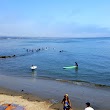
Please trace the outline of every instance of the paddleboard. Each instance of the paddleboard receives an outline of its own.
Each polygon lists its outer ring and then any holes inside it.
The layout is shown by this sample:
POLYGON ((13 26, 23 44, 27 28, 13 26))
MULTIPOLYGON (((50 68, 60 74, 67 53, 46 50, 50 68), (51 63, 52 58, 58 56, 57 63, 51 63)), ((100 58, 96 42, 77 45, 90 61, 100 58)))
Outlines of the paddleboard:
POLYGON ((34 66, 30 67, 32 70, 34 70, 38 67, 37 66, 34 66))
POLYGON ((76 66, 69 66, 67 67, 63 67, 63 69, 72 69, 78 67, 76 66))

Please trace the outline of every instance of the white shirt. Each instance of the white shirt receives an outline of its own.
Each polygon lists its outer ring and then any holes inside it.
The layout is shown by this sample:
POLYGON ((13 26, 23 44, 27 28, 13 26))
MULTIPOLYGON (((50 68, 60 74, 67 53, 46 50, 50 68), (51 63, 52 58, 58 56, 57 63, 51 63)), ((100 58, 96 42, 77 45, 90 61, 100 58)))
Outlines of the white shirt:
POLYGON ((84 109, 86 110, 95 110, 91 107, 87 107, 87 108, 84 109))

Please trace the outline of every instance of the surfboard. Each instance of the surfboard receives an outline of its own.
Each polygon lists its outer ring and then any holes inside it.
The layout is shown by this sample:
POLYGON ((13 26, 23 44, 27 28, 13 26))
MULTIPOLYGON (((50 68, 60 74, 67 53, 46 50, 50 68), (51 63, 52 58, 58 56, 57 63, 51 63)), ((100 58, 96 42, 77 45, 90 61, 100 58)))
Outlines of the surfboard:
POLYGON ((30 67, 32 70, 34 70, 38 67, 37 66, 34 66, 30 67))
POLYGON ((63 67, 63 69, 72 69, 78 67, 76 66, 69 66, 67 67, 63 67))

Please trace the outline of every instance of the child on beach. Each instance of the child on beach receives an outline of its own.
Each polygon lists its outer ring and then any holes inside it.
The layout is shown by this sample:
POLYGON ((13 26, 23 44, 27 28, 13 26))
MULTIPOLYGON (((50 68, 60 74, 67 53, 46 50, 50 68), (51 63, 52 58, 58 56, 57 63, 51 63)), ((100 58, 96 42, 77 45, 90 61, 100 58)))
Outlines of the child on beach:
POLYGON ((70 110, 71 108, 71 103, 69 99, 68 94, 65 94, 63 100, 62 99, 63 106, 63 110, 70 110))

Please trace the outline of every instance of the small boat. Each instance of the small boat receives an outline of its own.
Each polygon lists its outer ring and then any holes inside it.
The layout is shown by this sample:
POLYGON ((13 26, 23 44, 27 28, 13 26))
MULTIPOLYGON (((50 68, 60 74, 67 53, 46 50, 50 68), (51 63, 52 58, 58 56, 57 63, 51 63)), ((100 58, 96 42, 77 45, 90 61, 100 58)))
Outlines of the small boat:
POLYGON ((31 66, 30 68, 33 70, 37 69, 37 66, 31 66))

